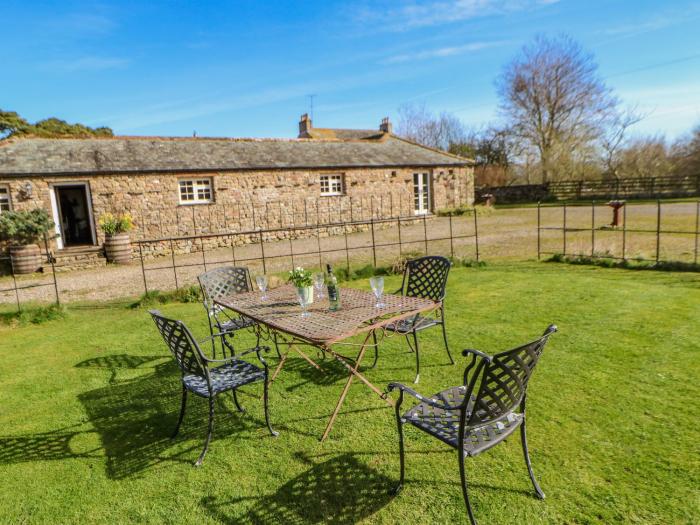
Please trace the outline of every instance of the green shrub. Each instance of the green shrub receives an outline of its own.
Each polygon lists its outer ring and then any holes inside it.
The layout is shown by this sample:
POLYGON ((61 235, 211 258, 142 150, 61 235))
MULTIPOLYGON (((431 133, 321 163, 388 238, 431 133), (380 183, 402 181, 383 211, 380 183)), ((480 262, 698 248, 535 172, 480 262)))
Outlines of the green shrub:
POLYGON ((54 223, 49 217, 48 213, 44 209, 38 208, 33 210, 3 212, 0 216, 0 240, 10 241, 12 244, 23 245, 34 244, 38 242, 47 231, 54 227, 54 223))
POLYGON ((174 291, 164 292, 157 290, 153 290, 143 294, 138 300, 130 305, 131 308, 148 308, 159 305, 173 302, 188 303, 196 303, 202 301, 202 295, 199 286, 194 286, 185 287, 174 291))
POLYGON ((602 256, 597 257, 583 256, 565 256, 562 254, 554 254, 543 262, 550 262, 563 263, 575 265, 588 265, 609 268, 618 268, 634 270, 678 271, 679 272, 700 272, 700 264, 677 261, 657 262, 645 260, 640 257, 631 259, 621 260, 610 257, 602 256))
POLYGON ((0 323, 10 325, 41 324, 45 322, 61 319, 65 317, 65 307, 54 304, 49 306, 43 306, 24 308, 20 311, 9 312, 0 314, 0 323))

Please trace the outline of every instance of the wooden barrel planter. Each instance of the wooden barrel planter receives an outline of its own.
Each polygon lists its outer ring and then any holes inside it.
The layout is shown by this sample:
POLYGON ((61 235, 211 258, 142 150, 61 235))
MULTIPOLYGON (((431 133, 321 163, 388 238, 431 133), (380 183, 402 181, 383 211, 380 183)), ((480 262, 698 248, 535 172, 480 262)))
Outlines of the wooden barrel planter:
POLYGON ((30 245, 14 246, 10 246, 10 253, 12 265, 13 274, 27 274, 39 271, 42 265, 42 261, 41 252, 39 246, 35 244, 30 245))
POLYGON ((105 254, 108 262, 119 264, 127 264, 131 262, 132 254, 129 235, 128 233, 118 233, 120 234, 106 235, 104 246, 105 248, 105 254))

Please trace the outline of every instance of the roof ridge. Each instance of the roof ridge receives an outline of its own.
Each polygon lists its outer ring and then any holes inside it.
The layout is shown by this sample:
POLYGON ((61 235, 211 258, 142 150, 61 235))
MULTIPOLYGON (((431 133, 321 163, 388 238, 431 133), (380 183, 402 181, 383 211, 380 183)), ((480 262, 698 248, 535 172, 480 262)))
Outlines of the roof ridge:
POLYGON ((471 162, 475 162, 475 160, 471 158, 459 155, 446 151, 428 146, 397 135, 391 134, 392 138, 426 149, 433 152, 452 157, 456 159, 463 160, 471 162))

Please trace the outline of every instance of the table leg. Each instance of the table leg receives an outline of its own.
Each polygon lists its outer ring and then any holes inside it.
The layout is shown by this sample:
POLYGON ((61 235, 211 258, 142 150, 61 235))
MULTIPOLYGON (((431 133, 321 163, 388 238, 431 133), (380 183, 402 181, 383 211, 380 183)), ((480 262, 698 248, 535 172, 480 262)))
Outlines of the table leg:
POLYGON ((329 349, 329 351, 335 358, 346 366, 350 372, 348 379, 338 401, 335 409, 320 440, 324 441, 330 433, 331 430, 351 385, 356 376, 386 401, 390 406, 394 406, 392 400, 386 398, 380 390, 372 384, 358 372, 359 368, 368 346, 367 342, 374 332, 373 330, 367 334, 352 368, 348 363, 335 353, 329 349))
POLYGON ((289 350, 288 348, 288 351, 282 355, 282 357, 279 362, 274 372, 269 381, 270 384, 274 381, 281 370, 288 356, 289 350))
POLYGON ((305 354, 305 353, 295 346, 293 346, 289 348, 291 349, 292 348, 298 353, 310 364, 323 373, 323 371, 321 367, 315 362, 305 354))

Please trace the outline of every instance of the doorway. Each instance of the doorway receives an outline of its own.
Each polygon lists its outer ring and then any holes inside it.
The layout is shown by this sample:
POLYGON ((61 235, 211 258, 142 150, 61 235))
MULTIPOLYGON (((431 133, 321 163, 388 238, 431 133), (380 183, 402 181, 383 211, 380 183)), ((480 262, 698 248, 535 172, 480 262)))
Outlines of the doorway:
POLYGON ((430 173, 413 173, 414 199, 414 213, 417 215, 424 215, 430 212, 430 173))
POLYGON ((87 184, 81 183, 58 185, 52 187, 53 193, 52 198, 54 206, 54 219, 56 223, 56 229, 59 236, 57 240, 58 248, 64 248, 83 245, 91 245, 95 243, 92 212, 87 184))

